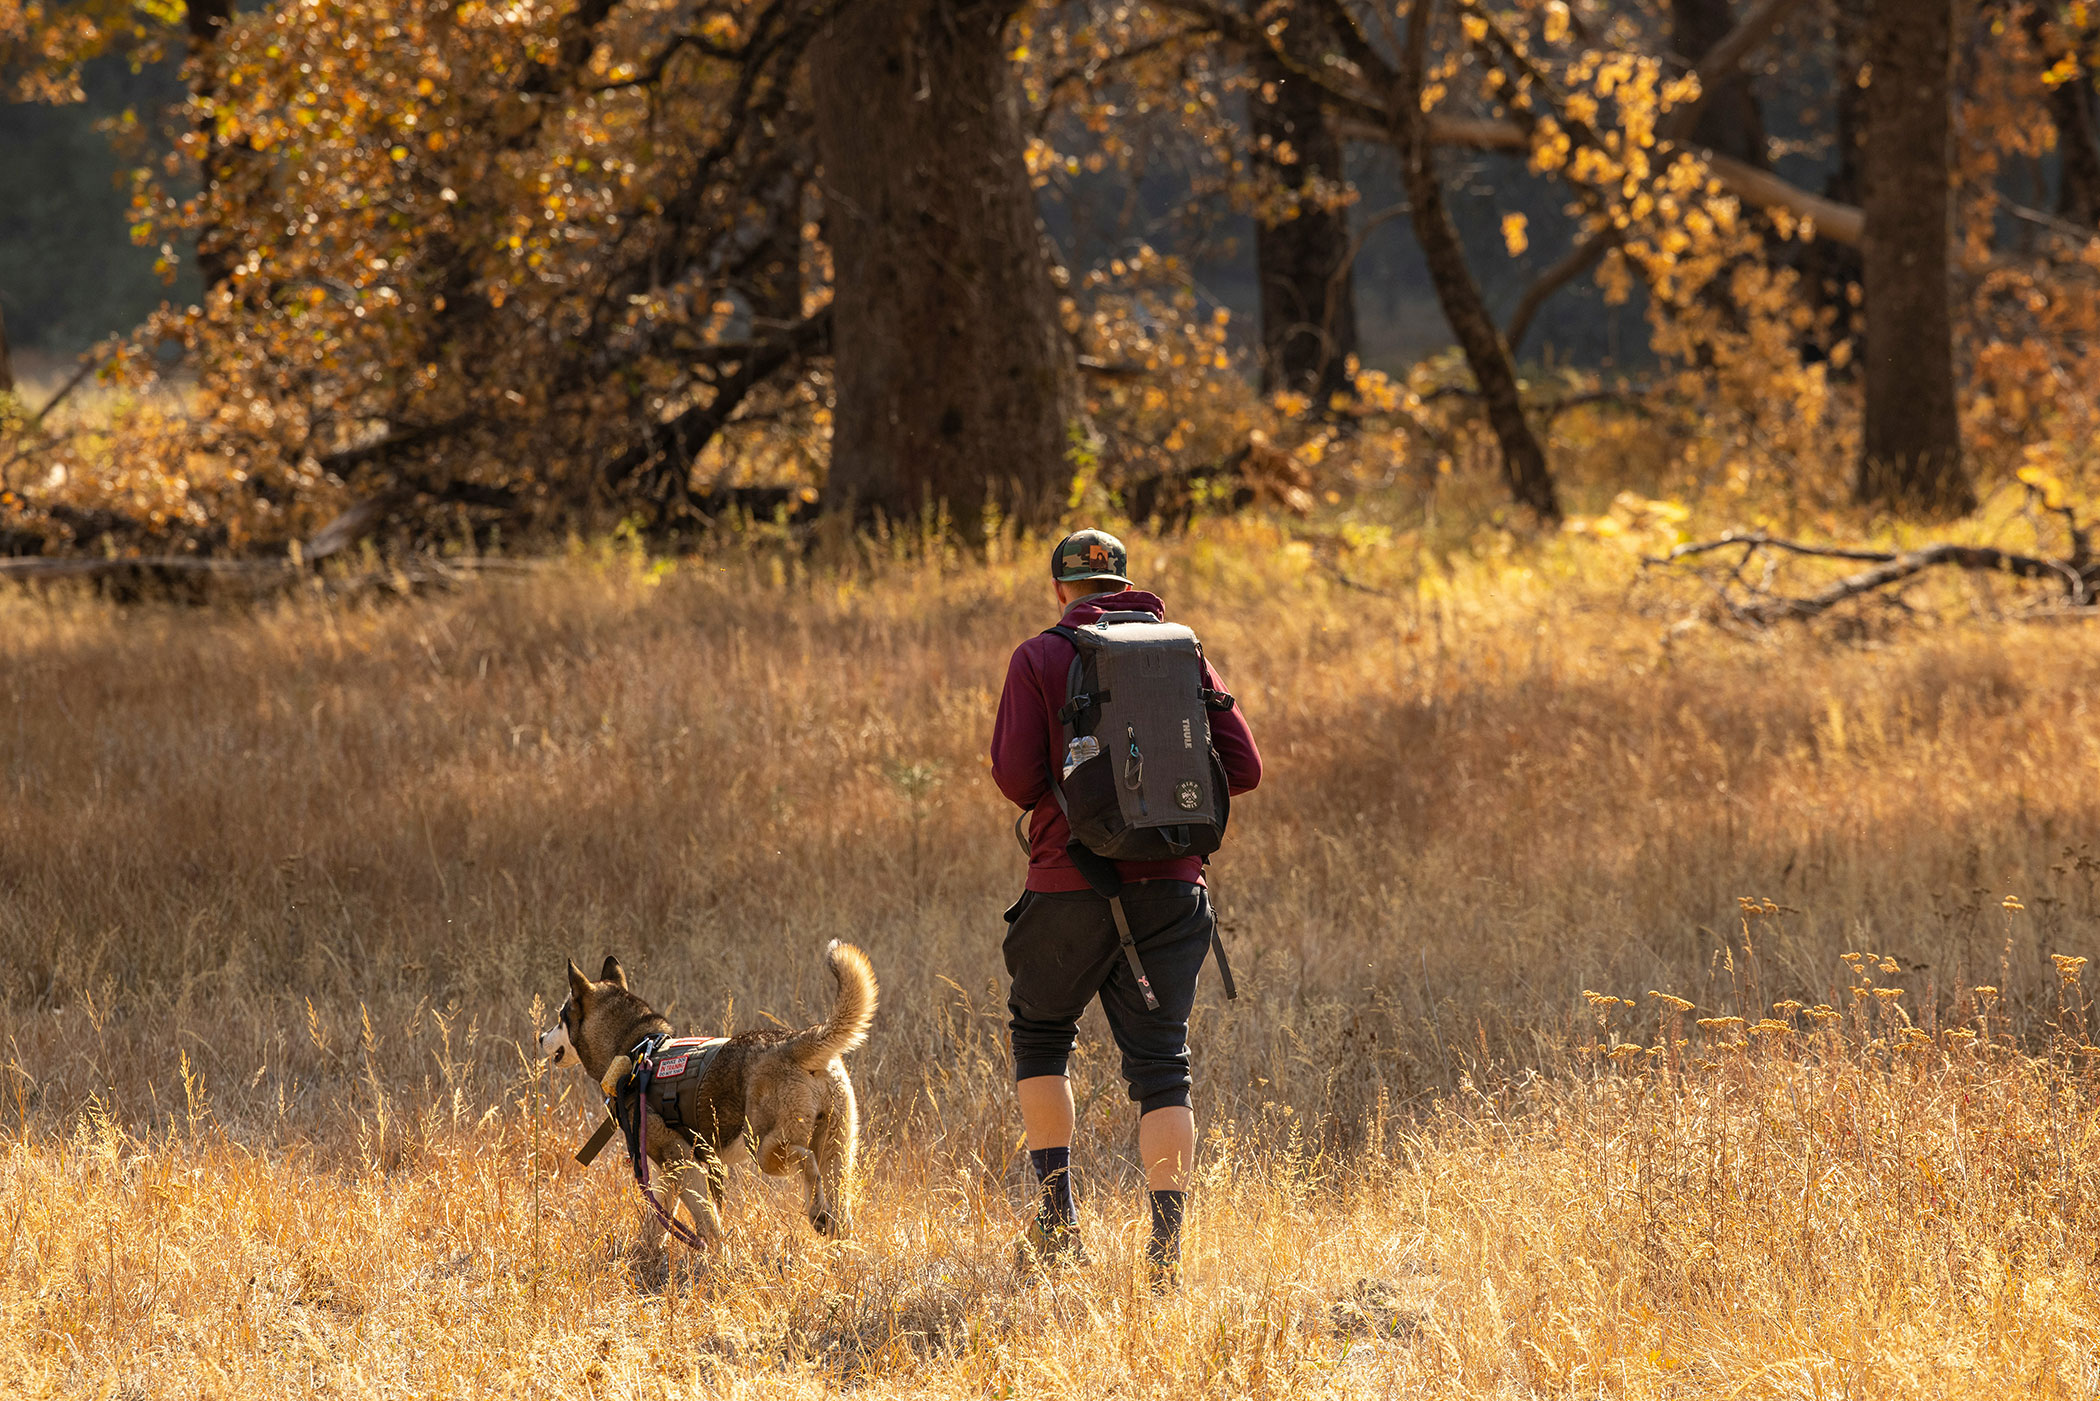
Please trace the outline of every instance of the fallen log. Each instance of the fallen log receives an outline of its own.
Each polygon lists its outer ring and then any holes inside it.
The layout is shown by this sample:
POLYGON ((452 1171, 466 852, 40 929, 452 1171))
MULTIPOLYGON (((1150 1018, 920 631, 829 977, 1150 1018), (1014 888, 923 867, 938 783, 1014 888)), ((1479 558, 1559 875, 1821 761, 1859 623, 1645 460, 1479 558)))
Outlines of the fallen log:
MULTIPOLYGON (((240 582, 261 590, 287 586, 364 540, 420 495, 452 499, 443 489, 423 492, 412 486, 396 486, 356 501, 303 542, 295 542, 285 554, 242 559, 213 555, 33 555, 0 559, 0 581, 31 583, 82 581, 110 584, 128 598, 150 593, 192 595, 215 582, 240 582)), ((447 569, 484 567, 477 561, 444 561, 447 569)))
POLYGON ((2092 557, 2084 530, 2071 524, 2071 554, 2059 560, 1986 546, 1941 543, 1903 552, 1805 543, 1761 532, 1731 532, 1710 540, 1680 544, 1663 555, 1643 557, 1643 567, 1667 567, 1740 548, 1741 554, 1723 570, 1705 576, 1721 609, 1735 622, 1763 628, 1787 620, 1804 621, 1818 617, 1849 600, 1870 596, 1937 567, 1998 574, 2059 585, 2066 609, 2092 610, 2100 590, 2100 561, 2092 557), (1871 567, 1849 573, 1808 594, 1790 595, 1774 589, 1774 562, 1769 553, 1863 563, 1871 567), (1760 578, 1747 577, 1752 563, 1762 564, 1760 578))
POLYGON ((404 592, 412 588, 454 586, 476 576, 532 573, 547 566, 545 561, 487 557, 420 556, 385 562, 374 568, 347 573, 319 574, 286 557, 242 560, 206 557, 163 556, 159 557, 32 557, 0 560, 0 579, 25 585, 88 582, 101 586, 123 602, 150 599, 194 601, 226 597, 230 588, 238 596, 257 597, 308 584, 331 596, 374 591, 404 592))

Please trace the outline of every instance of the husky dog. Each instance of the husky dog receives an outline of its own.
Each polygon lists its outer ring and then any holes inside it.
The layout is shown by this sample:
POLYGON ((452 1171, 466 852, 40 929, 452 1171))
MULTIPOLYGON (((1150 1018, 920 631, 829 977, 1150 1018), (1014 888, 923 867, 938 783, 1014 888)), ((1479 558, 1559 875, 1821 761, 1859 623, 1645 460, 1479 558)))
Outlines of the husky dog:
MULTIPOLYGON (((661 1078, 675 1065, 668 1047, 647 1107, 644 1136, 658 1202, 668 1214, 682 1200, 700 1233, 711 1245, 720 1242, 721 1169, 749 1146, 761 1170, 776 1177, 799 1171, 805 1185, 807 1219, 824 1236, 841 1236, 848 1227, 846 1189, 858 1142, 855 1094, 841 1058, 864 1042, 876 1008, 879 986, 861 949, 833 940, 825 958, 838 986, 835 1005, 827 1022, 796 1032, 768 1029, 743 1032, 712 1049, 693 1054, 694 1072, 674 1081, 661 1078)), ((610 1094, 632 1065, 631 1054, 645 1039, 668 1035, 670 1024, 630 989, 620 961, 608 955, 596 981, 568 963, 569 992, 556 1024, 540 1037, 540 1049, 555 1066, 576 1062, 610 1094)), ((661 1245, 666 1229, 652 1212, 647 1225, 651 1247, 661 1245)))

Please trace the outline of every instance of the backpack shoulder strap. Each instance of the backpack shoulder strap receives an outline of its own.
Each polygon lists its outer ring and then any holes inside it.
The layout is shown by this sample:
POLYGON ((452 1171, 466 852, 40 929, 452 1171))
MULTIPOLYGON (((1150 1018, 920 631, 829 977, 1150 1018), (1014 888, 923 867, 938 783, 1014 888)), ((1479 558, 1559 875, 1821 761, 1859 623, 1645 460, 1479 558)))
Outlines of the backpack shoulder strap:
POLYGON ((1041 635, 1061 637, 1074 647, 1075 655, 1068 671, 1066 701, 1055 717, 1065 727, 1067 742, 1073 737, 1073 722, 1081 711, 1109 699, 1109 692, 1085 693, 1081 691, 1084 662, 1090 648, 1078 629, 1061 624, 1045 630, 1041 635))

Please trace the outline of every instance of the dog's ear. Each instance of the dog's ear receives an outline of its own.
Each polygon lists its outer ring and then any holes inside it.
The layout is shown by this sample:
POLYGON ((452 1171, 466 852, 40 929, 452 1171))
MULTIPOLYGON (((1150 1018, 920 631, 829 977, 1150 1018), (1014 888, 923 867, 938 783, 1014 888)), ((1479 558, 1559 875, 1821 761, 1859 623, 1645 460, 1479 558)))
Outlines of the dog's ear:
POLYGON ((588 979, 571 959, 568 963, 567 974, 571 995, 580 1003, 587 995, 590 984, 588 979))
POLYGON ((622 966, 616 956, 608 954, 600 973, 600 981, 613 983, 624 989, 627 987, 627 980, 622 966))

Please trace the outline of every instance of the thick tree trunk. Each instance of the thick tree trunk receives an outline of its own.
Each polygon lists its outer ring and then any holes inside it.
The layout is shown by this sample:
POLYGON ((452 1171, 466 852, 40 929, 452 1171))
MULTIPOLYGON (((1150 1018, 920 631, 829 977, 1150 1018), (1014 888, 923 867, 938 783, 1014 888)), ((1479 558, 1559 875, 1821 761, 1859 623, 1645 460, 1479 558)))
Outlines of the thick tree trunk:
POLYGON ((1061 328, 1024 158, 1024 136, 1004 39, 1014 0, 861 0, 843 8, 809 54, 826 232, 834 260, 833 342, 837 398, 827 504, 902 519, 944 502, 965 534, 976 537, 989 505, 1032 525, 1054 517, 1070 478, 1066 446, 1079 416, 1075 365, 1061 328))
MULTIPOLYGON (((1308 394, 1321 406, 1350 387, 1345 361, 1359 350, 1347 212, 1302 199, 1296 209, 1277 222, 1257 221, 1255 247, 1260 299, 1264 391, 1289 390, 1308 394)), ((1340 186, 1345 178, 1341 143, 1325 119, 1320 90, 1312 80, 1292 72, 1271 51, 1254 54, 1253 68, 1258 85, 1248 102, 1253 163, 1286 190, 1303 197, 1314 184, 1340 186)))
POLYGON ((4 313, 4 308, 0 308, 0 393, 7 393, 13 391, 15 384, 11 362, 11 352, 6 332, 4 313))
POLYGON ((1868 92, 1862 262, 1870 347, 1863 368, 1866 420, 1855 493, 1860 501, 1924 513, 1966 513, 1976 501, 1961 459, 1949 295, 1950 120, 1953 0, 1871 0, 1867 38, 1873 76, 1868 92))
MULTIPOLYGON (((217 81, 212 52, 221 33, 231 21, 234 0, 187 0, 187 24, 194 96, 206 100, 215 93, 217 81)), ((196 257, 199 271, 207 293, 226 279, 235 261, 216 226, 208 222, 199 230, 196 257)), ((199 132, 202 143, 201 179, 208 201, 211 186, 227 174, 221 167, 227 152, 217 138, 215 120, 208 114, 199 117, 199 132)))
MULTIPOLYGON (((1769 169, 1763 113, 1750 76, 1738 66, 1717 82, 1700 106, 1691 137, 1696 144, 1760 169, 1769 169)), ((1731 0, 1671 0, 1672 48, 1688 69, 1697 66, 1717 44, 1735 30, 1736 20, 1731 0)))

